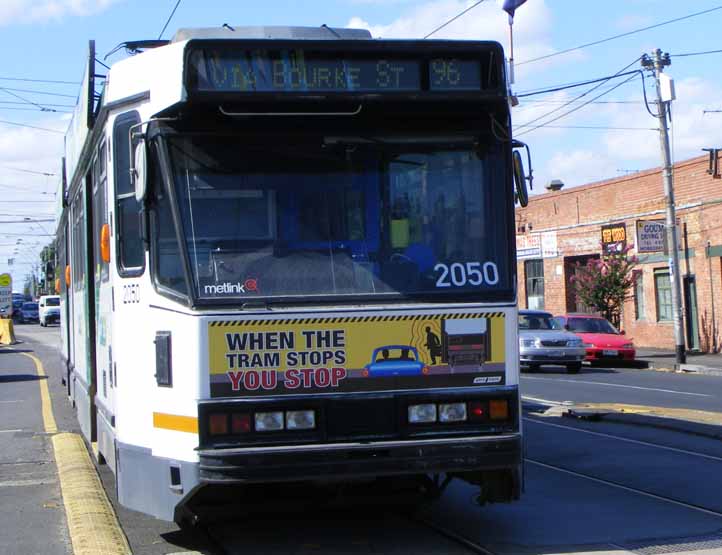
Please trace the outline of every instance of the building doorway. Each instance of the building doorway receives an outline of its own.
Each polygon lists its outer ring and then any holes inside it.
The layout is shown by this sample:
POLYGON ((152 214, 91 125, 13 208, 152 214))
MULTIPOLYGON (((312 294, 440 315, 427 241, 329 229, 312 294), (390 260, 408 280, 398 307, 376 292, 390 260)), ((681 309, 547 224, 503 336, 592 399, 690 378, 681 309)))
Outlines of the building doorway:
POLYGON ((576 294, 574 286, 570 281, 572 277, 578 274, 581 267, 585 266, 590 260, 600 259, 600 254, 587 255, 570 257, 565 257, 564 262, 564 266, 566 298, 566 306, 567 312, 588 313, 592 313, 596 311, 584 304, 580 298, 576 294))

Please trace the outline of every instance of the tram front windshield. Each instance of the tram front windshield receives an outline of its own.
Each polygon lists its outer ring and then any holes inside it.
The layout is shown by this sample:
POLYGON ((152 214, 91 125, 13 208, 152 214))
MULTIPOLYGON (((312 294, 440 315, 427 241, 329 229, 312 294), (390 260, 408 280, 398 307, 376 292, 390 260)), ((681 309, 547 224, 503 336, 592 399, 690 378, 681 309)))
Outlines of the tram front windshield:
MULTIPOLYGON (((174 135, 167 138, 174 191, 195 296, 199 299, 251 298, 334 297, 471 297, 480 300, 508 295, 511 289, 509 205, 503 146, 495 143, 484 145, 468 137, 435 141, 427 137, 311 137, 297 142, 267 142, 227 136, 174 135)), ((160 194, 157 224, 158 282, 181 291, 186 286, 173 234, 168 194, 160 194)))

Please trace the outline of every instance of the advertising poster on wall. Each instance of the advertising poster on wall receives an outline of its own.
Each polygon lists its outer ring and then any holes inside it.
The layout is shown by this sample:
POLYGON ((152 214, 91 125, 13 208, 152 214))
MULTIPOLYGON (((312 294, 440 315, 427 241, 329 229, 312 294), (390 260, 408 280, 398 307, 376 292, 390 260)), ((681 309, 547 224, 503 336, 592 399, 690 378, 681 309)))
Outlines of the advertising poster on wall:
POLYGON ((371 391, 441 387, 457 387, 504 384, 505 350, 504 312, 383 316, 352 316, 332 318, 300 318, 275 320, 213 321, 208 324, 210 388, 212 397, 371 391))
POLYGON ((624 223, 602 226, 601 231, 601 236, 602 250, 603 254, 617 254, 622 252, 626 249, 627 241, 626 227, 624 223))

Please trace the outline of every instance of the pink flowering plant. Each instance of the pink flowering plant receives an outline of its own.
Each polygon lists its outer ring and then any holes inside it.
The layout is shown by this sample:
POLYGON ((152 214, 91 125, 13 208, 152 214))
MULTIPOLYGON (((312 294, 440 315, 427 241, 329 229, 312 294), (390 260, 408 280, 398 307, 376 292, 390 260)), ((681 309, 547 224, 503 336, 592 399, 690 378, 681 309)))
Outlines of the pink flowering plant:
POLYGON ((577 263, 576 274, 570 277, 569 281, 579 299, 586 305, 600 314, 618 328, 620 323, 623 306, 626 299, 631 298, 634 281, 633 270, 638 262, 638 258, 634 255, 630 255, 631 245, 619 252, 603 254, 601 258, 591 259, 584 265, 577 263))

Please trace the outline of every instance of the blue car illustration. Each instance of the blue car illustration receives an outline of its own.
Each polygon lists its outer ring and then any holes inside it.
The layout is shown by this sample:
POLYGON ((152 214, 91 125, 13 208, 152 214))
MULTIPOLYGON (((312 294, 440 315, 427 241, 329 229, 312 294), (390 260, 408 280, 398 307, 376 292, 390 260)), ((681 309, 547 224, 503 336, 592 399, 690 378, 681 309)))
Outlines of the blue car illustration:
POLYGON ((390 345, 376 348, 373 352, 370 363, 365 366, 363 372, 364 376, 373 377, 404 376, 415 376, 428 374, 430 368, 420 361, 417 349, 411 346, 405 345, 390 345))

